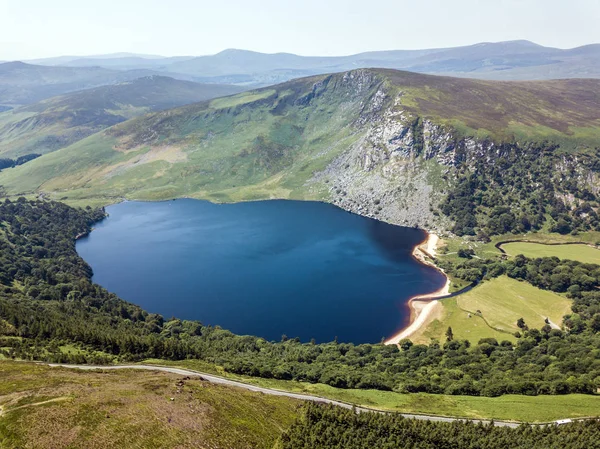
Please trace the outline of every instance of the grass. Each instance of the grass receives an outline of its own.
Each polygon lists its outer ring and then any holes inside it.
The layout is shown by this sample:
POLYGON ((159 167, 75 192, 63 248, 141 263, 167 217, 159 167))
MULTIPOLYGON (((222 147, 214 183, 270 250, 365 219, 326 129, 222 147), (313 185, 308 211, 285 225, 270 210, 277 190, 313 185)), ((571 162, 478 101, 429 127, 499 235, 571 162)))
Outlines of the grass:
POLYGON ((565 314, 569 313, 571 302, 564 296, 537 288, 527 283, 502 276, 481 284, 468 292, 458 296, 441 300, 431 321, 411 337, 414 342, 427 343, 433 339, 444 342, 446 329, 451 326, 455 339, 466 339, 476 344, 481 338, 494 338, 499 340, 517 341, 513 334, 519 330, 516 323, 519 318, 523 318, 528 326, 538 328, 544 327, 546 316, 555 324, 560 325, 565 314))
POLYGON ((516 341, 514 335, 502 332, 489 326, 483 318, 475 313, 471 313, 461 308, 457 301, 457 297, 440 300, 432 320, 420 329, 414 334, 410 338, 413 342, 426 344, 430 343, 432 339, 442 342, 446 340, 445 334, 448 327, 452 327, 454 339, 464 339, 476 344, 481 338, 495 338, 499 341, 505 340, 516 341))
POLYGON ((255 385, 287 391, 308 394, 338 400, 352 404, 384 410, 407 413, 432 414, 460 417, 520 421, 525 422, 547 422, 562 418, 574 418, 600 415, 600 397, 588 395, 538 396, 505 395, 497 398, 466 396, 436 395, 423 393, 405 394, 375 390, 340 389, 321 384, 313 384, 301 382, 275 380, 233 375, 226 373, 220 368, 198 361, 190 360, 175 362, 151 360, 143 363, 150 363, 175 366, 216 374, 255 385))
POLYGON ((255 91, 222 98, 216 98, 210 102, 210 107, 214 109, 224 109, 233 107, 245 104, 250 103, 263 99, 267 98, 272 95, 276 93, 276 89, 267 89, 265 90, 255 91))
POLYGON ((163 77, 147 77, 126 83, 114 84, 80 91, 48 99, 41 102, 5 112, 0 114, 0 155, 11 158, 30 153, 46 153, 58 150, 117 123, 151 112, 232 94, 242 90, 236 86, 200 84, 163 77))
POLYGON ((77 204, 107 204, 123 198, 132 199, 158 200, 181 197, 201 198, 222 202, 277 198, 323 199, 318 188, 305 185, 315 172, 323 170, 331 160, 359 138, 349 126, 362 105, 357 95, 342 96, 334 92, 321 98, 310 115, 293 107, 285 114, 277 115, 270 112, 283 98, 272 95, 273 89, 230 97, 149 116, 152 123, 145 123, 145 119, 137 119, 111 129, 110 133, 100 133, 66 148, 44 156, 41 163, 24 165, 25 170, 3 170, 0 183, 8 193, 51 192, 53 198, 77 204), (165 148, 178 154, 177 158, 156 157, 165 148), (149 127, 156 130, 156 140, 148 143, 145 135, 149 127))
MULTIPOLYGON (((549 248, 550 252, 561 244, 568 243, 583 243, 589 245, 594 245, 600 241, 600 232, 596 231, 581 232, 576 235, 569 234, 565 235, 543 231, 520 234, 508 234, 493 236, 488 244, 457 237, 451 238, 446 237, 439 243, 443 248, 439 253, 439 257, 445 258, 457 262, 464 260, 458 257, 457 253, 459 249, 473 249, 477 258, 494 258, 498 257, 502 254, 496 247, 497 243, 506 242, 501 246, 506 250, 507 245, 513 245, 524 239, 530 243, 538 243, 545 248, 549 248)), ((580 249, 583 248, 583 245, 575 245, 571 248, 567 248, 571 256, 580 249)), ((591 254, 596 254, 594 248, 589 248, 591 254)), ((554 255, 560 258, 559 254, 549 254, 554 255)), ((565 248, 572 245, 564 245, 565 248)), ((515 255, 520 253, 515 252, 515 255)))
POLYGON ((283 429, 287 428, 297 416, 298 401, 288 398, 258 394, 241 389, 220 386, 193 379, 185 380, 180 376, 144 371, 85 372, 10 361, 0 361, 0 448, 36 447, 55 448, 78 447, 95 448, 114 447, 143 448, 166 447, 196 447, 225 448, 271 448, 283 429))
POLYGON ((570 311, 571 301, 561 295, 535 287, 530 284, 503 276, 483 283, 467 293, 456 297, 457 303, 460 308, 474 313, 481 310, 481 315, 492 328, 507 332, 514 332, 519 330, 516 323, 519 318, 523 318, 529 327, 542 328, 546 317, 559 326, 562 321, 562 317, 570 311))
POLYGON ((571 244, 559 245, 551 245, 536 243, 518 242, 507 243, 502 245, 502 249, 504 249, 508 255, 513 256, 521 254, 529 258, 550 257, 556 256, 560 259, 565 259, 600 265, 600 250, 594 247, 583 245, 575 245, 571 244))

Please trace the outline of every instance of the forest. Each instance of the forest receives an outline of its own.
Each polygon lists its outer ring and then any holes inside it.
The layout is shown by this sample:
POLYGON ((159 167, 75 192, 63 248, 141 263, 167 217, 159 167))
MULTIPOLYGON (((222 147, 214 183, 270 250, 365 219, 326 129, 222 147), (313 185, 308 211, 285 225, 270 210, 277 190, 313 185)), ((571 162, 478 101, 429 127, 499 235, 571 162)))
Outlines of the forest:
POLYGON ((163 318, 124 301, 91 281, 92 269, 77 255, 74 238, 90 232, 92 224, 105 216, 104 210, 76 209, 58 202, 20 198, 16 201, 0 202, 0 350, 6 357, 57 362, 88 363, 106 363, 156 358, 173 360, 198 359, 223 367, 228 372, 260 377, 321 383, 336 387, 483 396, 498 396, 509 393, 530 395, 578 393, 595 394, 600 384, 600 304, 600 295, 597 290, 600 267, 550 258, 531 260, 521 257, 506 261, 467 259, 452 270, 483 278, 504 273, 542 287, 568 292, 574 299, 572 312, 567 318, 565 331, 549 328, 529 329, 524 322, 516 343, 486 338, 473 345, 465 340, 432 341, 428 346, 404 340, 399 345, 301 342, 295 337, 270 342, 254 336, 238 336, 217 326, 206 326, 199 322, 163 318), (76 346, 76 351, 62 351, 64 345, 76 346))
POLYGON ((453 449, 473 448, 498 449, 591 449, 600 448, 600 421, 582 421, 562 425, 530 426, 525 424, 515 428, 494 426, 493 424, 477 424, 465 421, 457 421, 449 423, 409 419, 396 414, 360 413, 338 407, 309 403, 304 408, 301 418, 296 421, 289 430, 284 432, 276 446, 277 449, 361 449, 365 448, 396 449, 432 449, 436 448, 453 449))
POLYGON ((600 230, 600 222, 594 209, 598 207, 598 199, 586 181, 590 175, 600 172, 600 150, 594 155, 580 154, 575 157, 560 151, 557 145, 529 144, 524 150, 513 144, 503 144, 491 149, 492 154, 477 158, 472 162, 460 164, 456 171, 456 179, 451 181, 452 189, 440 206, 441 212, 455 222, 452 231, 459 236, 472 235, 483 241, 489 241, 490 236, 514 232, 519 233, 540 229, 550 219, 550 231, 562 234, 574 233, 586 230, 600 230))

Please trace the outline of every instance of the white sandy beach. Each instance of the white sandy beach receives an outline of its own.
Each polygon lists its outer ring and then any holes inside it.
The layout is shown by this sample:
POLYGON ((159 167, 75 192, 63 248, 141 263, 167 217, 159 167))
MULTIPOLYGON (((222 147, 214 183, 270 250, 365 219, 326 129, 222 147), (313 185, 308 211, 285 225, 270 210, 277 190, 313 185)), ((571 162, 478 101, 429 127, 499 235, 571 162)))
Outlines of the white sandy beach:
MULTIPOLYGON (((385 344, 397 344, 403 339, 407 338, 416 332, 427 320, 432 313, 439 305, 437 298, 449 294, 450 281, 446 276, 446 282, 443 288, 428 294, 416 296, 409 300, 409 306, 411 310, 410 325, 385 341, 385 344)), ((429 234, 427 240, 415 248, 413 255, 424 264, 433 265, 425 259, 425 255, 435 257, 439 238, 436 234, 429 234)))

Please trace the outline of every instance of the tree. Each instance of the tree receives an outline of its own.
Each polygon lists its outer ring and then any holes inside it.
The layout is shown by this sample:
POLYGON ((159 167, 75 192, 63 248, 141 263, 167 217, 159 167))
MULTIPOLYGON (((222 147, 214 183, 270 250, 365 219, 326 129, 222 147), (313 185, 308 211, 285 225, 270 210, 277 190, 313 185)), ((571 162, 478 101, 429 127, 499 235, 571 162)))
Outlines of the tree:
POLYGON ((399 344, 400 348, 404 351, 408 351, 413 345, 413 342, 409 339, 404 339, 399 342, 399 344))
POLYGON ((445 334, 447 341, 452 341, 454 339, 453 332, 451 327, 448 327, 445 333, 445 334))
POLYGON ((464 258, 471 259, 474 254, 475 254, 474 250, 469 248, 467 249, 460 248, 457 253, 459 257, 464 258))

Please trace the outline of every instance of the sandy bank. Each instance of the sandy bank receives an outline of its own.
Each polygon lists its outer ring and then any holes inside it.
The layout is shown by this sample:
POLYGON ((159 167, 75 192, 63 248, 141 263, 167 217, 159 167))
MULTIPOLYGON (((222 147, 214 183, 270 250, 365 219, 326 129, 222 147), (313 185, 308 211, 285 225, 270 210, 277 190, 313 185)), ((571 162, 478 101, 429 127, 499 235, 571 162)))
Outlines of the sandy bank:
MULTIPOLYGON (((450 281, 446 276, 446 283, 441 289, 424 295, 419 295, 411 298, 408 303, 411 311, 409 326, 403 329, 399 332, 386 340, 384 344, 398 344, 401 340, 409 337, 425 324, 435 309, 440 306, 436 298, 449 295, 450 281)), ((436 267, 426 258, 435 258, 439 237, 434 234, 429 234, 426 240, 416 247, 413 252, 413 256, 422 263, 436 267)))

